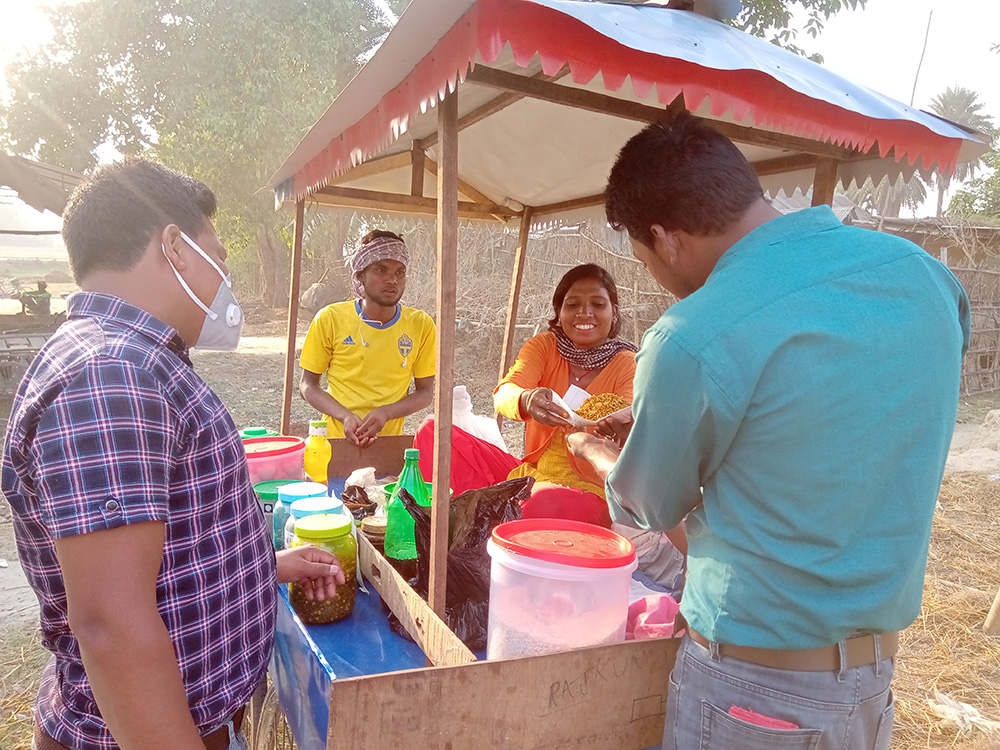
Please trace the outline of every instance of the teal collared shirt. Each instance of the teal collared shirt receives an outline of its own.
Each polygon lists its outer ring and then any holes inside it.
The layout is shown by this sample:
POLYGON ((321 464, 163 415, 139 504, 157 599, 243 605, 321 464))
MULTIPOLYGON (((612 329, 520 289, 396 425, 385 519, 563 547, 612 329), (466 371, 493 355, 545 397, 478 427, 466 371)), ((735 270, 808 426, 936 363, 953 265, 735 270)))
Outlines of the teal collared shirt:
POLYGON ((614 520, 648 529, 669 530, 686 517, 690 555, 681 612, 696 631, 720 643, 791 649, 829 645, 859 630, 885 632, 907 627, 919 613, 932 516, 956 416, 962 355, 969 344, 969 300, 953 273, 914 244, 889 235, 843 226, 825 205, 773 219, 745 236, 724 254, 702 288, 669 308, 645 335, 637 359, 633 430, 607 483, 607 495, 614 520))

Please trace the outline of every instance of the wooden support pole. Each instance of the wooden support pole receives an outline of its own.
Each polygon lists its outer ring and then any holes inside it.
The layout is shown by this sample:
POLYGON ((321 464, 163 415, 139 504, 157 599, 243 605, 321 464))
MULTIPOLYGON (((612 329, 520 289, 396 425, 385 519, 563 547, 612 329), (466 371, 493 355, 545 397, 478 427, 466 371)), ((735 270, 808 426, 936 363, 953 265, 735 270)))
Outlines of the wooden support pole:
POLYGON ((411 182, 410 195, 423 197, 424 189, 424 184, 425 162, 426 156, 423 147, 419 141, 415 141, 412 146, 411 153, 411 182))
POLYGON ((839 162, 834 159, 822 157, 817 159, 816 163, 811 206, 818 206, 824 204, 832 206, 838 177, 838 170, 839 162))
POLYGON ((304 200, 299 200, 296 205, 293 246, 292 250, 287 330, 287 339, 280 433, 288 435, 291 419, 291 400, 294 387, 296 341, 297 337, 297 321, 302 260, 303 254, 304 200))
POLYGON ((514 354, 513 350, 519 302, 526 259, 526 252, 532 215, 532 208, 525 207, 520 222, 517 246, 514 260, 504 336, 500 371, 498 380, 503 378, 506 374, 513 361, 514 354))
POLYGON ((454 376, 458 221, 458 92, 452 91, 438 104, 439 167, 437 177, 437 354, 436 359, 433 481, 431 524, 432 528, 429 588, 429 605, 443 619, 445 615, 449 521, 451 452, 454 376))
POLYGON ((987 635, 1000 635, 1000 591, 998 591, 984 624, 984 630, 987 635))

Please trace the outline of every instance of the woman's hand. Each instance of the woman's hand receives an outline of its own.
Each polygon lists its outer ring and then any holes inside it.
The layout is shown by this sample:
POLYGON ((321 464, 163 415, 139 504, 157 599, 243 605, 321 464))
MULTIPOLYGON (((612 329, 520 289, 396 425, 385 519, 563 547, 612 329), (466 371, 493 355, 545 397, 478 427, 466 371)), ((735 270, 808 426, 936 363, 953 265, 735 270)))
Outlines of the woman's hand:
POLYGON ((552 389, 544 387, 539 387, 524 392, 521 396, 521 406, 522 412, 541 424, 553 427, 571 427, 569 420, 569 413, 554 402, 552 389))
POLYGON ((634 422, 631 407, 629 407, 599 420, 594 428, 595 434, 614 441, 619 447, 623 447, 634 422))
POLYGON ((276 552, 278 583, 296 583, 301 586, 308 600, 313 601, 321 601, 335 596, 337 585, 344 585, 347 580, 336 556, 326 551, 310 545, 304 545, 276 552))

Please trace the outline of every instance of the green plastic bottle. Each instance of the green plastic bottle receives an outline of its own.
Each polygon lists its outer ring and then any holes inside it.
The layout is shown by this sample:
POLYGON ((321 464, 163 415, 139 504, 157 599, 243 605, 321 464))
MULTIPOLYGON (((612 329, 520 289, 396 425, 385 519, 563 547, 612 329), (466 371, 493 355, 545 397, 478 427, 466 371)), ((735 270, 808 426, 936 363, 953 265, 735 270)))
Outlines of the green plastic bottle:
POLYGON ((420 506, 431 507, 431 501, 426 484, 419 470, 419 450, 411 448, 405 451, 403 468, 387 508, 387 524, 385 538, 385 554, 390 563, 408 580, 416 576, 416 561, 417 555, 414 532, 414 521, 398 496, 399 489, 404 487, 420 506))

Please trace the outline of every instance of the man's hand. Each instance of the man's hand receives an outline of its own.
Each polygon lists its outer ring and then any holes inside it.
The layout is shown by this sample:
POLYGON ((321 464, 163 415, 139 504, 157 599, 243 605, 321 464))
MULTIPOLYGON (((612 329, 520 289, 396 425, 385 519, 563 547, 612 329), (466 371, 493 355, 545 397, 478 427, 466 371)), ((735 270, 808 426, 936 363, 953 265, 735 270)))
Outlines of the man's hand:
POLYGON ((276 552, 277 568, 277 578, 279 583, 296 583, 301 586, 308 600, 313 601, 321 601, 335 596, 337 585, 344 585, 346 581, 344 573, 336 556, 326 551, 310 545, 304 545, 276 552))
POLYGON ((361 422, 355 433, 360 440, 368 440, 368 444, 374 441, 381 430, 389 419, 387 412, 387 408, 383 406, 379 406, 370 411, 361 422))
POLYGON ((623 447, 634 423, 631 407, 622 410, 599 420, 594 429, 596 434, 600 436, 614 441, 619 447, 623 447))
POLYGON ((554 402, 552 389, 540 387, 523 392, 521 399, 521 404, 524 412, 533 419, 541 424, 554 427, 572 427, 569 421, 569 413, 554 402))
POLYGON ((363 423, 362 419, 351 412, 343 421, 345 436, 353 443, 359 447, 363 448, 367 447, 374 442, 374 437, 365 437, 359 434, 360 429, 363 423))
POLYGON ((591 464, 595 471, 601 479, 605 480, 616 462, 620 452, 618 446, 612 441, 583 432, 572 432, 566 436, 567 447, 572 455, 591 464))

